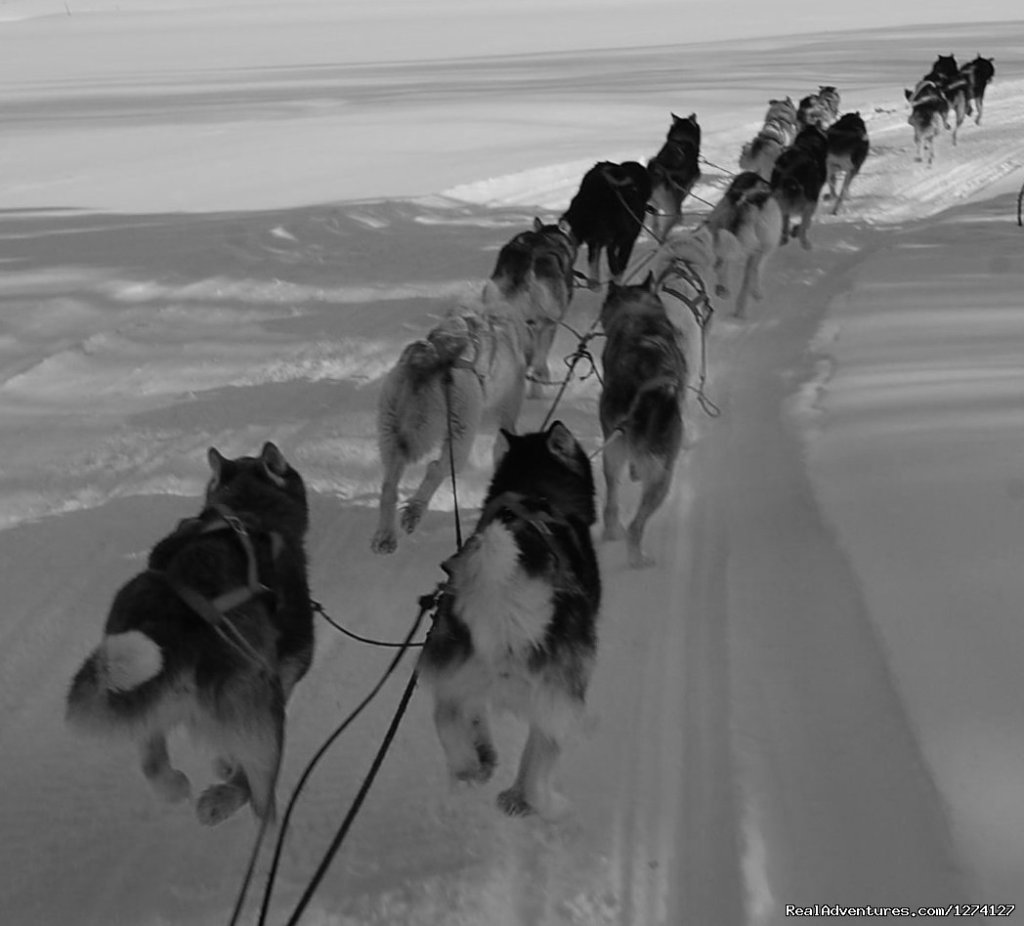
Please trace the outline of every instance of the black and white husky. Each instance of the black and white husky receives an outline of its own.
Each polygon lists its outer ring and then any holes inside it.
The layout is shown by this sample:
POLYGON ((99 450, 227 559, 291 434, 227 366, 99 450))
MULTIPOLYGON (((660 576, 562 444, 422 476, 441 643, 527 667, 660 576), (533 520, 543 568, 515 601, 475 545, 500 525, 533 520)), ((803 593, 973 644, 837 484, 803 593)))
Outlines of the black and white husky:
POLYGON ((653 230, 658 239, 663 241, 671 229, 682 220, 682 204, 700 177, 699 163, 701 140, 701 130, 695 112, 684 118, 671 113, 672 123, 662 148, 648 163, 647 167, 651 182, 651 204, 656 211, 653 230))
POLYGON ((557 331, 558 323, 564 318, 572 299, 574 288, 574 268, 578 247, 567 223, 545 224, 535 217, 532 229, 517 235, 500 250, 493 272, 483 291, 482 302, 486 306, 503 302, 516 306, 532 326, 534 339, 531 363, 528 372, 531 382, 528 393, 532 398, 543 395, 542 384, 549 380, 548 356, 557 331))
POLYGON ((258 457, 224 458, 212 447, 207 455, 213 472, 200 515, 183 521, 151 550, 147 569, 127 582, 115 596, 101 642, 76 674, 67 697, 67 721, 85 732, 136 741, 140 749, 143 774, 158 793, 169 801, 186 800, 192 791, 188 777, 170 764, 166 735, 180 725, 217 750, 217 770, 224 781, 205 790, 195 804, 200 822, 218 824, 248 802, 261 820, 273 818, 274 792, 283 746, 286 699, 312 661, 314 636, 303 543, 309 524, 304 482, 273 443, 266 443, 258 457))
POLYGON ((834 200, 832 215, 837 214, 847 194, 850 185, 861 169, 868 155, 870 146, 866 126, 859 112, 845 114, 826 131, 827 149, 826 164, 829 194, 834 200), (844 172, 844 180, 840 193, 836 195, 836 182, 839 171, 844 172))
POLYGON ((976 109, 975 121, 976 125, 980 125, 983 113, 985 91, 995 75, 994 58, 985 58, 978 54, 974 60, 963 65, 960 69, 960 75, 967 79, 968 87, 965 112, 968 116, 972 114, 972 110, 976 109))
POLYGON ((782 213, 782 225, 781 244, 787 244, 791 236, 790 224, 792 214, 800 215, 801 222, 797 233, 803 248, 809 250, 811 245, 808 235, 826 177, 827 140, 823 131, 811 123, 801 130, 792 146, 782 153, 776 162, 770 182, 772 193, 778 203, 782 213))
POLYGON ((687 366, 680 331, 671 323, 651 273, 642 285, 620 286, 610 282, 600 319, 607 338, 602 356, 604 382, 598 409, 604 438, 603 463, 606 486, 603 539, 608 541, 626 538, 628 562, 633 569, 653 565, 654 560, 643 551, 643 536, 647 522, 667 497, 683 439, 682 409, 687 381, 687 366), (627 529, 620 521, 618 489, 622 471, 628 461, 632 478, 642 484, 641 501, 627 529))
POLYGON ((498 807, 511 816, 533 813, 552 819, 563 813, 567 803, 554 787, 554 771, 566 737, 582 709, 596 653, 596 624, 601 597, 599 569, 589 530, 595 521, 594 484, 589 458, 565 426, 557 421, 546 432, 506 436, 510 446, 494 473, 479 522, 462 550, 443 564, 450 578, 418 667, 435 700, 434 719, 451 775, 458 781, 485 782, 491 777, 498 761, 489 726, 490 709, 507 709, 529 723, 529 733, 513 785, 499 794, 498 807))

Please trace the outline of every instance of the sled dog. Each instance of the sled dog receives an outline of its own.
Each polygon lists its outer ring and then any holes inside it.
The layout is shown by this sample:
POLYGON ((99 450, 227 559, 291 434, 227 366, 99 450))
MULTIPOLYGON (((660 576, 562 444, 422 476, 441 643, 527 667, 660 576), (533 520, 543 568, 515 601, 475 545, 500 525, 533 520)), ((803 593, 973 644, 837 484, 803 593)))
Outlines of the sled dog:
POLYGON ((955 56, 951 54, 947 56, 939 55, 933 64, 931 69, 924 79, 933 81, 940 85, 943 89, 951 82, 956 79, 959 73, 959 68, 956 61, 955 56))
POLYGON ((156 792, 169 801, 186 800, 191 790, 187 776, 171 765, 166 734, 182 725, 218 751, 217 769, 224 782, 206 788, 195 804, 200 822, 217 825, 248 802, 259 819, 269 821, 274 815, 274 790, 282 753, 287 697, 311 664, 314 636, 303 543, 309 524, 304 482, 274 444, 267 442, 258 457, 225 458, 213 447, 207 453, 212 472, 201 513, 183 521, 149 553, 148 568, 128 581, 115 595, 101 642, 74 676, 67 698, 67 721, 76 729, 135 741, 140 748, 142 771, 156 792))
POLYGON ((655 290, 661 297, 670 321, 681 334, 681 341, 688 371, 701 370, 701 346, 702 330, 710 329, 713 313, 712 293, 723 294, 716 285, 718 280, 717 269, 720 261, 729 259, 739 252, 740 245, 726 230, 716 234, 706 222, 693 229, 676 228, 670 234, 651 263, 656 282, 655 290), (724 256, 718 255, 721 248, 724 256))
POLYGON ((919 162, 926 159, 928 166, 932 165, 934 158, 934 139, 941 131, 948 112, 948 103, 941 92, 926 91, 917 99, 911 99, 910 91, 906 91, 912 107, 908 122, 913 129, 916 149, 915 160, 919 162))
POLYGON ((859 112, 845 113, 841 118, 830 126, 826 133, 827 150, 826 161, 826 169, 829 188, 829 195, 834 201, 832 215, 837 214, 852 182, 859 172, 869 152, 869 139, 865 124, 859 112), (844 171, 844 180, 840 193, 836 195, 836 182, 839 171, 844 171))
MULTIPOLYGON (((492 305, 489 309, 464 307, 452 310, 424 338, 408 345, 384 380, 378 403, 377 428, 378 445, 383 467, 378 527, 370 546, 375 553, 393 553, 397 546, 396 517, 399 484, 405 468, 440 446, 440 454, 428 464, 421 484, 401 512, 401 525, 408 534, 414 531, 442 480, 448 475, 453 461, 456 473, 466 465, 485 410, 495 412, 501 429, 514 432, 525 393, 526 372, 532 357, 532 334, 525 319, 515 306, 505 305, 502 312, 492 305)), ((495 459, 503 452, 504 442, 500 435, 494 446, 495 459)))
POLYGON ((664 240, 670 229, 682 220, 682 205, 700 176, 699 162, 701 139, 701 130, 694 112, 684 119, 672 113, 672 123, 663 146, 647 166, 651 184, 651 203, 657 214, 653 221, 653 231, 660 240, 664 240))
POLYGON ((680 333, 671 322, 657 290, 653 273, 641 285, 621 286, 611 282, 601 312, 601 322, 607 338, 602 356, 604 383, 599 404, 599 415, 604 439, 603 464, 606 487, 603 540, 610 541, 626 538, 629 565, 634 568, 649 566, 655 562, 642 550, 645 525, 669 494, 675 463, 683 443, 682 409, 687 381, 687 368, 680 333), (626 530, 620 520, 618 486, 623 466, 628 462, 632 479, 643 484, 640 505, 626 530))
POLYGON ((949 102, 941 84, 935 80, 928 78, 923 78, 915 86, 913 90, 905 89, 904 95, 912 111, 916 105, 927 105, 928 109, 933 109, 942 122, 946 129, 950 128, 948 120, 949 102))
POLYGON ((519 436, 508 434, 509 449, 495 470, 476 529, 460 552, 442 564, 450 578, 418 665, 423 681, 433 694, 435 724, 451 775, 457 780, 482 783, 490 779, 498 761, 488 722, 491 708, 509 710, 529 724, 529 732, 513 785, 498 795, 498 806, 511 817, 535 812, 545 818, 559 817, 567 803, 554 787, 554 771, 566 737, 581 710, 596 654, 596 623, 601 597, 601 581, 589 529, 595 521, 594 482, 588 457, 561 421, 546 431, 519 436))
POLYGON ((771 189, 782 211, 782 227, 781 244, 787 244, 790 238, 790 216, 795 213, 801 215, 801 223, 798 230, 799 239, 803 248, 809 250, 811 246, 808 236, 810 227, 826 177, 826 160, 827 144, 825 134, 815 125, 807 125, 798 135, 793 145, 781 154, 774 168, 771 180, 771 189))
POLYGON ((757 300, 763 299, 762 274, 764 266, 779 245, 783 229, 782 211, 769 183, 756 173, 744 172, 734 178, 708 218, 708 227, 714 232, 718 259, 716 269, 718 278, 717 293, 721 296, 729 296, 731 289, 731 281, 735 276, 734 266, 742 266, 742 276, 734 312, 737 317, 744 317, 749 298, 757 300))
POLYGON ((578 247, 567 224, 545 224, 535 217, 532 229, 517 235, 502 248, 483 296, 484 306, 506 304, 516 305, 533 329, 533 353, 528 375, 531 380, 527 395, 538 397, 543 394, 542 385, 550 379, 548 357, 559 323, 564 317, 573 297, 574 283, 574 268, 578 247))
POLYGON ((646 205, 651 195, 651 180, 646 168, 634 160, 621 163, 599 162, 584 175, 579 189, 560 219, 568 224, 576 241, 588 247, 588 284, 594 291, 600 286, 599 264, 602 251, 607 249, 607 261, 612 279, 620 283, 645 218, 646 205))
POLYGON ((740 170, 757 173, 767 181, 779 155, 794 140, 797 129, 797 111, 790 97, 783 100, 770 99, 763 126, 753 140, 743 146, 739 159, 740 170))
POLYGON ((966 115, 971 115, 974 108, 976 108, 975 124, 980 125, 982 119, 985 91, 988 85, 995 76, 994 58, 984 58, 979 53, 974 60, 964 65, 960 70, 960 74, 968 79, 968 95, 966 103, 966 115))
POLYGON ((824 114, 826 122, 825 129, 839 118, 841 102, 840 95, 834 86, 821 85, 816 95, 818 103, 817 104, 824 114))

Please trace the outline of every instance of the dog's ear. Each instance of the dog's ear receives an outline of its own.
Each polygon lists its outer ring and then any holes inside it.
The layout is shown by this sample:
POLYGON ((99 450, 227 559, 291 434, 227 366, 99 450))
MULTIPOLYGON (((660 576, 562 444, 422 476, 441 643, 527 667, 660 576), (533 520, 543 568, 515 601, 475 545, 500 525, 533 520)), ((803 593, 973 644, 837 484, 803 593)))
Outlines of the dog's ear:
POLYGON ((547 439, 546 445, 550 453, 557 458, 572 471, 581 473, 581 462, 579 458, 579 445, 567 427, 560 420, 553 423, 549 428, 546 435, 547 439))
POLYGON ((280 487, 285 487, 285 478, 289 469, 289 465, 278 447, 271 442, 266 442, 261 450, 260 459, 265 473, 272 482, 280 487))
POLYGON ((697 119, 695 111, 687 117, 689 121, 695 124, 697 123, 697 119))
POLYGON ((211 446, 208 450, 207 456, 208 462, 214 475, 214 478, 219 479, 223 471, 224 465, 227 462, 225 457, 215 448, 211 446))
POLYGON ((540 218, 535 216, 533 222, 533 229, 535 232, 539 232, 543 230, 544 224, 540 218))
POLYGON ((563 217, 559 219, 557 226, 559 231, 567 236, 575 243, 576 239, 571 224, 563 217))
POLYGON ((503 436, 510 446, 519 439, 518 435, 504 428, 500 428, 499 433, 503 436))
POLYGON ((905 97, 908 101, 911 99, 912 95, 912 91, 908 89, 905 88, 904 92, 905 96, 905 97))
POLYGON ((223 480, 225 471, 228 461, 216 448, 210 447, 207 453, 207 457, 212 473, 207 485, 206 491, 208 496, 219 487, 223 480))

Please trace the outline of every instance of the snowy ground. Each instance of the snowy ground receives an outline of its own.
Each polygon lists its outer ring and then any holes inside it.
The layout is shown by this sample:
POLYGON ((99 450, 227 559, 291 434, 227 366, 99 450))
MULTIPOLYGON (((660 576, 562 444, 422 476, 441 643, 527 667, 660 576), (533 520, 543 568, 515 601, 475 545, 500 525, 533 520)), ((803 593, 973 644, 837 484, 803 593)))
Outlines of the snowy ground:
MULTIPOLYGON (((730 169, 771 97, 834 83, 868 121, 874 149, 843 216, 819 222, 813 254, 786 248, 768 271, 768 298, 744 325, 723 320, 712 334, 710 392, 724 414, 712 422, 690 408, 691 446, 650 542, 663 565, 640 576, 625 569, 622 549, 602 550, 607 601, 588 721, 566 756, 562 781, 576 808, 561 826, 503 819, 493 807, 494 790, 451 792, 424 699, 416 699, 366 808, 304 922, 331 924, 782 924, 785 904, 1014 903, 1024 869, 1024 701, 1020 680, 1024 471, 1018 437, 1024 413, 1024 233, 1013 224, 1014 192, 1024 178, 1024 25, 900 29, 701 46, 339 66, 314 28, 303 56, 274 46, 194 44, 187 60, 129 41, 151 32, 130 17, 74 15, 0 25, 4 179, 0 231, 0 550, 5 606, 0 622, 0 921, 14 926, 224 924, 255 829, 246 816, 208 832, 183 808, 157 805, 128 750, 73 740, 62 726, 62 698, 72 672, 97 639, 112 594, 177 519, 196 510, 209 444, 236 455, 275 439, 313 488, 313 594, 354 629, 397 637, 453 547, 450 494, 442 490, 420 533, 387 559, 369 554, 378 477, 372 416, 380 378, 405 342, 425 330, 447 299, 488 274, 499 246, 538 214, 557 215, 594 159, 654 154, 674 111, 700 115, 708 160, 730 169), (997 56, 984 126, 965 125, 958 149, 941 139, 934 169, 914 164, 901 91, 946 51, 997 56)), ((397 696, 397 685, 342 741, 299 807, 272 922, 283 922, 364 772, 397 696)), ((373 682, 387 659, 321 628, 316 663, 291 704, 284 792, 316 745, 373 682)), ((590 447, 598 444, 593 380, 571 388, 561 414, 590 447)), ((489 441, 481 440, 462 487, 470 511, 486 485, 489 441)), ((512 721, 498 728, 504 783, 523 733, 512 721)), ((713 201, 726 177, 710 168, 696 193, 713 201)), ((183 40, 205 34, 200 14, 176 22, 183 40)), ((179 743, 189 773, 208 781, 204 760, 179 743)), ((572 313, 586 324, 599 302, 583 292, 572 313)), ((532 402, 524 424, 539 424, 547 405, 532 402)))

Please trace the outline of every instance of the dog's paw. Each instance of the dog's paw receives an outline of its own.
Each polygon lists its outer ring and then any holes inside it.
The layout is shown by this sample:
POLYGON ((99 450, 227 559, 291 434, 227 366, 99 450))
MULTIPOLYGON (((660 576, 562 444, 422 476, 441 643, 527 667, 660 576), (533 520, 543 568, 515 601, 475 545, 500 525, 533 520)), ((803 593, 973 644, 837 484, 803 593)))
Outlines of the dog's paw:
POLYGON ((502 812, 509 816, 516 817, 527 816, 532 814, 536 811, 527 800, 520 788, 514 786, 504 791, 500 792, 497 798, 497 805, 502 812))
POLYGON ((389 554, 394 552, 397 548, 397 539, 392 530, 381 530, 376 533, 371 542, 371 551, 378 554, 389 554))
POLYGON ((603 542, 614 542, 622 539, 625 533, 624 529, 621 523, 617 519, 612 521, 606 521, 601 538, 603 542))
POLYGON ((151 779, 153 786, 161 797, 169 803, 178 803, 188 800, 191 794, 191 788, 189 778, 182 772, 175 769, 167 769, 165 773, 158 778, 151 779))
POLYGON ((812 250, 812 245, 810 241, 805 238, 800 238, 802 248, 806 251, 812 250))
POLYGON ((630 568, 635 569, 640 569, 649 568, 655 565, 656 561, 650 556, 644 553, 639 543, 634 541, 630 541, 628 549, 628 563, 630 568))
POLYGON ((200 823, 207 826, 214 826, 223 822, 234 814, 249 801, 248 791, 235 785, 227 784, 217 784, 205 790, 196 803, 196 814, 200 823))
POLYGON ((400 516, 400 522, 403 529, 406 533, 412 533, 418 525, 423 515, 425 507, 423 503, 418 501, 412 500, 402 508, 400 516))
POLYGON ((473 760, 457 768, 451 768, 451 775, 455 781, 474 784, 483 784, 490 780, 497 765, 497 754, 492 744, 488 743, 475 743, 475 755, 473 760))

